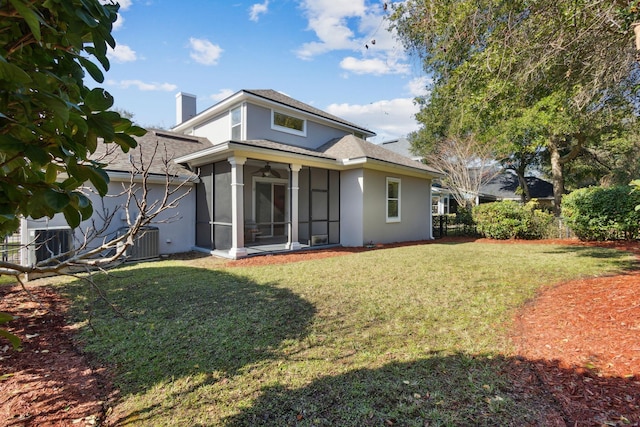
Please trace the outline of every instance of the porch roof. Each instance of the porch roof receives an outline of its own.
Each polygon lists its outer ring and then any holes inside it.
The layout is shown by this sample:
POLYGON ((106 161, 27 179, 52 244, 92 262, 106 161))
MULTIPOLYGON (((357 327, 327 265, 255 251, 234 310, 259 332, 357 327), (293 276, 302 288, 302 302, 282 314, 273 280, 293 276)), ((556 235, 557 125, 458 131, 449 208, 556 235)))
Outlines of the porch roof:
POLYGON ((330 141, 314 150, 266 140, 229 141, 209 147, 201 151, 190 153, 175 160, 179 163, 187 163, 197 166, 235 155, 258 158, 263 160, 287 162, 295 161, 310 165, 336 169, 352 169, 358 167, 369 167, 388 170, 403 169, 405 173, 418 174, 424 177, 425 173, 433 177, 442 176, 438 171, 424 164, 391 151, 352 135, 348 135, 330 141))

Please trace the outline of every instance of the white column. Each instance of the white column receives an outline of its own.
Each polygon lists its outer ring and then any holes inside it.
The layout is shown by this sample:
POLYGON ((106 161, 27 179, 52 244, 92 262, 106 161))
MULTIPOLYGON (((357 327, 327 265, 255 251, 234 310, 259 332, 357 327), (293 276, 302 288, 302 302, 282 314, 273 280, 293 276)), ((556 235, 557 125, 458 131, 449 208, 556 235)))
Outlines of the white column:
POLYGON ((244 195, 243 166, 247 159, 244 157, 234 156, 227 159, 231 166, 231 180, 232 202, 232 244, 228 254, 235 259, 243 257, 247 255, 247 251, 244 245, 244 195))
POLYGON ((294 250, 302 248, 299 242, 299 172, 303 166, 296 164, 290 164, 290 169, 291 173, 290 177, 289 188, 290 199, 289 226, 288 240, 286 248, 290 250, 294 250))
MULTIPOLYGON (((428 239, 434 239, 433 232, 433 213, 432 206, 433 198, 432 200, 433 194, 433 181, 429 179, 428 184, 428 196, 427 205, 428 219, 427 223, 428 231, 428 239)), ((438 202, 439 207, 441 197, 438 202)))

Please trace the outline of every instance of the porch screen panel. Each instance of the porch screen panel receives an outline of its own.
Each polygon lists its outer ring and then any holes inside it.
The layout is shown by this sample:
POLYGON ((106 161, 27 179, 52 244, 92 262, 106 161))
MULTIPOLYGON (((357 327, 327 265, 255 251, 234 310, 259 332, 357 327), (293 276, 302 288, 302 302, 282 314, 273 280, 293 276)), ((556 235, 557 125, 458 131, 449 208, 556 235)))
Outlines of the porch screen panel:
POLYGON ((200 168, 200 180, 196 187, 196 246, 208 249, 213 249, 213 204, 208 202, 213 201, 213 165, 206 165, 200 168))
POLYGON ((328 212, 328 204, 329 198, 328 191, 324 190, 311 190, 312 204, 312 215, 311 217, 313 222, 322 221, 326 221, 329 219, 328 212))
POLYGON ((310 169, 307 167, 303 167, 299 173, 299 205, 298 209, 299 225, 298 233, 300 242, 304 242, 308 244, 310 240, 310 224, 309 220, 310 194, 310 169))
POLYGON ((272 199, 272 188, 271 183, 261 182, 257 182, 255 188, 256 194, 255 201, 256 205, 255 209, 256 215, 255 219, 262 234, 269 237, 272 233, 271 229, 272 199))
POLYGON ((334 244, 339 244, 340 242, 340 171, 329 171, 329 239, 329 243, 334 244))
POLYGON ((304 168, 300 171, 299 194, 299 239, 301 243, 322 241, 334 244, 340 244, 340 234, 339 230, 340 220, 340 172, 338 171, 316 168, 304 168))
POLYGON ((339 171, 329 171, 329 221, 339 221, 340 215, 340 188, 339 171))
POLYGON ((312 190, 329 190, 328 183, 328 173, 329 171, 324 169, 312 168, 311 171, 311 178, 312 190))
POLYGON ((231 165, 226 161, 222 161, 214 164, 214 179, 213 183, 214 187, 211 197, 211 202, 213 206, 214 249, 227 249, 231 248, 232 240, 232 199, 231 176, 231 165))

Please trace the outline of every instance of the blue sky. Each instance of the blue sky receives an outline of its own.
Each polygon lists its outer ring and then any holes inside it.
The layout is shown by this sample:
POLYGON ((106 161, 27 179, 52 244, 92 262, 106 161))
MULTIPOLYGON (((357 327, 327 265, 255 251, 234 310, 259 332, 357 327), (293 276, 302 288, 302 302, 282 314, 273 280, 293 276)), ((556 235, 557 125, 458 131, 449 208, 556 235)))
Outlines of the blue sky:
POLYGON ((135 121, 144 126, 170 128, 175 125, 175 94, 181 91, 197 95, 199 112, 241 89, 273 89, 374 131, 379 135, 372 142, 379 142, 403 136, 419 127, 413 118, 418 109, 413 102, 415 96, 424 95, 427 80, 417 59, 407 57, 401 44, 386 30, 384 0, 263 0, 259 1, 153 0, 120 0, 121 10, 113 32, 117 45, 109 54, 111 66, 102 85, 115 97, 116 107, 132 112, 135 121))

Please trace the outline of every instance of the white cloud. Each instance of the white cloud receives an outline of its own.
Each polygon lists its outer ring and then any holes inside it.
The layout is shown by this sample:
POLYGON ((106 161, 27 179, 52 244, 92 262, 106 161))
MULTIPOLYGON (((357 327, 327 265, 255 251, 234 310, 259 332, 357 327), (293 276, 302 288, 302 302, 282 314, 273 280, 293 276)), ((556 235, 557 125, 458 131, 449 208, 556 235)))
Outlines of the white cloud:
POLYGON ((105 5, 105 4, 109 4, 118 3, 120 6, 119 11, 127 10, 132 4, 132 0, 119 0, 115 1, 111 0, 100 0, 99 3, 105 5))
POLYGON ((373 138, 372 142, 380 142, 404 136, 418 129, 419 126, 414 117, 420 108, 414 103, 412 98, 397 98, 390 100, 382 100, 363 105, 351 104, 332 104, 327 107, 326 111, 332 114, 369 129, 377 133, 377 136, 373 138))
POLYGON ((308 29, 315 34, 316 39, 303 44, 296 52, 300 59, 309 60, 316 56, 332 51, 341 50, 354 53, 345 56, 340 65, 348 74, 371 74, 375 75, 406 74, 410 72, 410 67, 407 63, 404 50, 392 33, 388 31, 382 4, 360 0, 339 1, 331 0, 303 0, 300 7, 308 21, 308 29))
POLYGON ((150 83, 144 82, 140 80, 123 80, 119 81, 109 80, 105 83, 112 86, 116 86, 122 89, 127 89, 131 87, 134 87, 142 91, 164 91, 171 92, 177 90, 177 85, 168 83, 160 83, 154 82, 150 83))
POLYGON ((120 4, 120 11, 127 10, 129 9, 132 4, 132 0, 119 0, 116 2, 120 4))
POLYGON ((350 56, 343 59, 340 63, 340 67, 345 70, 353 73, 362 75, 363 74, 383 75, 392 74, 407 74, 410 70, 409 65, 405 63, 401 63, 392 61, 388 58, 386 60, 382 58, 360 59, 350 56))
POLYGON ((235 93, 236 92, 231 89, 225 88, 214 94, 210 95, 210 99, 216 102, 222 101, 235 93))
POLYGON ((410 81, 407 86, 410 94, 415 97, 424 97, 429 95, 431 91, 429 88, 433 83, 433 79, 426 76, 415 78, 410 81))
MULTIPOLYGON (((117 16, 117 20, 113 24, 113 31, 119 30, 123 27, 124 19, 121 12, 128 10, 132 4, 132 0, 119 0, 114 2, 120 5, 117 16)), ((112 0, 100 0, 100 4, 109 4, 114 3, 112 0)))
POLYGON ((310 59, 314 56, 333 50, 350 49, 357 49, 360 44, 356 35, 349 25, 349 19, 360 18, 365 15, 366 11, 364 0, 339 1, 331 0, 304 0, 301 5, 308 22, 308 28, 314 32, 319 40, 303 44, 296 52, 300 59, 310 59))
POLYGON ((115 49, 108 48, 108 52, 107 53, 108 57, 116 62, 121 63, 128 62, 132 62, 137 60, 137 56, 135 51, 130 48, 129 46, 121 44, 117 44, 115 49))
POLYGON ((249 19, 252 21, 256 22, 258 21, 261 14, 264 14, 268 12, 269 0, 265 0, 265 2, 261 4, 259 3, 253 4, 250 9, 250 14, 249 19))
POLYGON ((117 15, 117 19, 113 24, 113 28, 112 26, 113 31, 117 31, 119 30, 123 27, 124 23, 124 18, 121 13, 118 13, 117 15))
POLYGON ((192 38, 188 41, 191 49, 190 56, 197 62, 204 65, 216 65, 220 57, 223 50, 220 46, 216 45, 205 39, 192 38))

